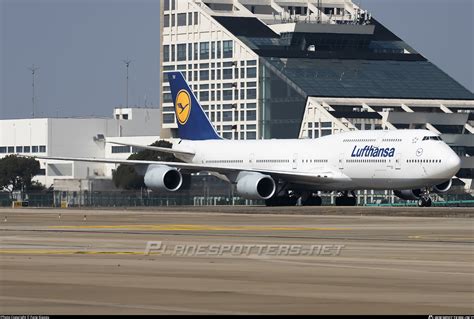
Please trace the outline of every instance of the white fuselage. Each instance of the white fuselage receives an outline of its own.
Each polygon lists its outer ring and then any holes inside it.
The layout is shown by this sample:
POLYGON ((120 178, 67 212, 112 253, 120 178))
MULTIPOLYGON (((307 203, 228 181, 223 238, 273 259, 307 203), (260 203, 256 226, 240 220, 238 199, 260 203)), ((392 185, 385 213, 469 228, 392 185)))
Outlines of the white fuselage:
MULTIPOLYGON (((302 173, 310 175, 326 169, 339 172, 347 178, 343 182, 329 183, 317 186, 317 190, 394 189, 413 189, 436 185, 452 178, 460 168, 460 159, 447 144, 437 139, 437 135, 425 130, 396 130, 392 131, 359 131, 336 134, 315 139, 259 140, 215 140, 195 141, 183 140, 172 148, 192 150, 196 153, 194 157, 180 157, 186 161, 192 163, 236 167, 247 169, 267 169, 302 173)), ((310 183, 300 182, 307 188, 311 188, 310 183)))

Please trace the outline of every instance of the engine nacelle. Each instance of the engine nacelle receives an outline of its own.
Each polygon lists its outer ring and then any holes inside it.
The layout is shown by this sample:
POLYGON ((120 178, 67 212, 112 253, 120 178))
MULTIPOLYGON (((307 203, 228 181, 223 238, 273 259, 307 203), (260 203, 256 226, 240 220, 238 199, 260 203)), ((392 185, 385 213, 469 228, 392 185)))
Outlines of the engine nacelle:
POLYGON ((164 165, 149 165, 144 177, 144 182, 147 187, 156 190, 176 191, 180 188, 183 182, 183 178, 180 172, 175 168, 164 165))
POLYGON ((419 199, 422 192, 422 190, 420 189, 415 189, 411 190, 394 190, 394 194, 398 197, 405 200, 415 200, 419 199))
POLYGON ((237 190, 238 194, 246 198, 251 199, 267 199, 271 198, 274 194, 276 190, 276 186, 275 182, 272 177, 258 173, 242 173, 244 174, 237 179, 237 190))
POLYGON ((451 188, 452 184, 452 180, 451 179, 447 181, 440 184, 436 185, 433 187, 433 191, 436 193, 442 193, 446 192, 451 188))

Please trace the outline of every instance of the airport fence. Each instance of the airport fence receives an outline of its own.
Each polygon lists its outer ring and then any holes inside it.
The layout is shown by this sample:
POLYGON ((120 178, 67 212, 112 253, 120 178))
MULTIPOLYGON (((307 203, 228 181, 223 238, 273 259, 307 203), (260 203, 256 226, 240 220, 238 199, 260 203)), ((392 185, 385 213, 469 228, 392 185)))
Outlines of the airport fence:
MULTIPOLYGON (((141 207, 168 206, 202 206, 225 205, 263 205, 266 203, 262 200, 248 200, 237 196, 232 192, 225 194, 209 194, 204 195, 191 192, 169 193, 160 193, 141 191, 87 192, 72 192, 51 191, 47 192, 27 193, 23 202, 14 202, 18 206, 41 207, 141 207)), ((434 198, 433 206, 444 207, 474 207, 474 199, 461 195, 454 194, 450 195, 446 195, 442 198, 438 197, 434 198)), ((389 203, 382 201, 376 197, 371 198, 359 198, 359 206, 402 207, 417 206, 417 201, 409 201, 399 200, 389 203)), ((0 192, 0 207, 11 207, 13 202, 7 192, 0 192)), ((322 196, 322 205, 333 205, 335 196, 327 194, 322 196)))

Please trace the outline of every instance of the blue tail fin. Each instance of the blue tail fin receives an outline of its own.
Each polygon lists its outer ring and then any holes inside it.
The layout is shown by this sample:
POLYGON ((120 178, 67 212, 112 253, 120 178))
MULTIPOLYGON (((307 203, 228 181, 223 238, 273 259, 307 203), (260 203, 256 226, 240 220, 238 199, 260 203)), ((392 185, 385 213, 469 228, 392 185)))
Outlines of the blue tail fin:
POLYGON ((221 139, 210 122, 196 98, 194 94, 188 85, 181 72, 166 72, 169 81, 173 102, 174 100, 175 113, 178 126, 178 134, 181 139, 192 140, 200 140, 221 139))

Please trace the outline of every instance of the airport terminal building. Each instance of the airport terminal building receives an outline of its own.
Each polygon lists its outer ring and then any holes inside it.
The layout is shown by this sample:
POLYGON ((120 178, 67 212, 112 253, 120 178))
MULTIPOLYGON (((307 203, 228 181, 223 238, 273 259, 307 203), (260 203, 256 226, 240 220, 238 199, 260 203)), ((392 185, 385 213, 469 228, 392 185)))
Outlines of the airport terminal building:
MULTIPOLYGON (((115 108, 112 118, 41 118, 0 120, 0 158, 12 154, 35 156, 95 157, 96 158, 124 159, 137 150, 129 146, 115 145, 107 142, 120 142, 144 145, 148 145, 159 140, 160 126, 160 112, 158 108, 115 108)), ((42 174, 34 178, 47 187, 54 185, 55 190, 72 190, 76 191, 109 190, 112 186, 111 180, 112 172, 116 165, 101 163, 70 162, 49 160, 39 160, 42 174)))
MULTIPOLYGON (((218 132, 227 139, 314 138, 346 131, 370 129, 374 130, 420 128, 437 133, 462 157, 462 167, 455 181, 453 190, 464 189, 472 193, 474 169, 474 94, 453 79, 385 27, 367 12, 349 0, 305 1, 284 1, 164 0, 162 4, 162 71, 176 70, 182 71, 218 132)), ((176 125, 169 87, 165 75, 162 79, 162 136, 175 136, 176 125)))

